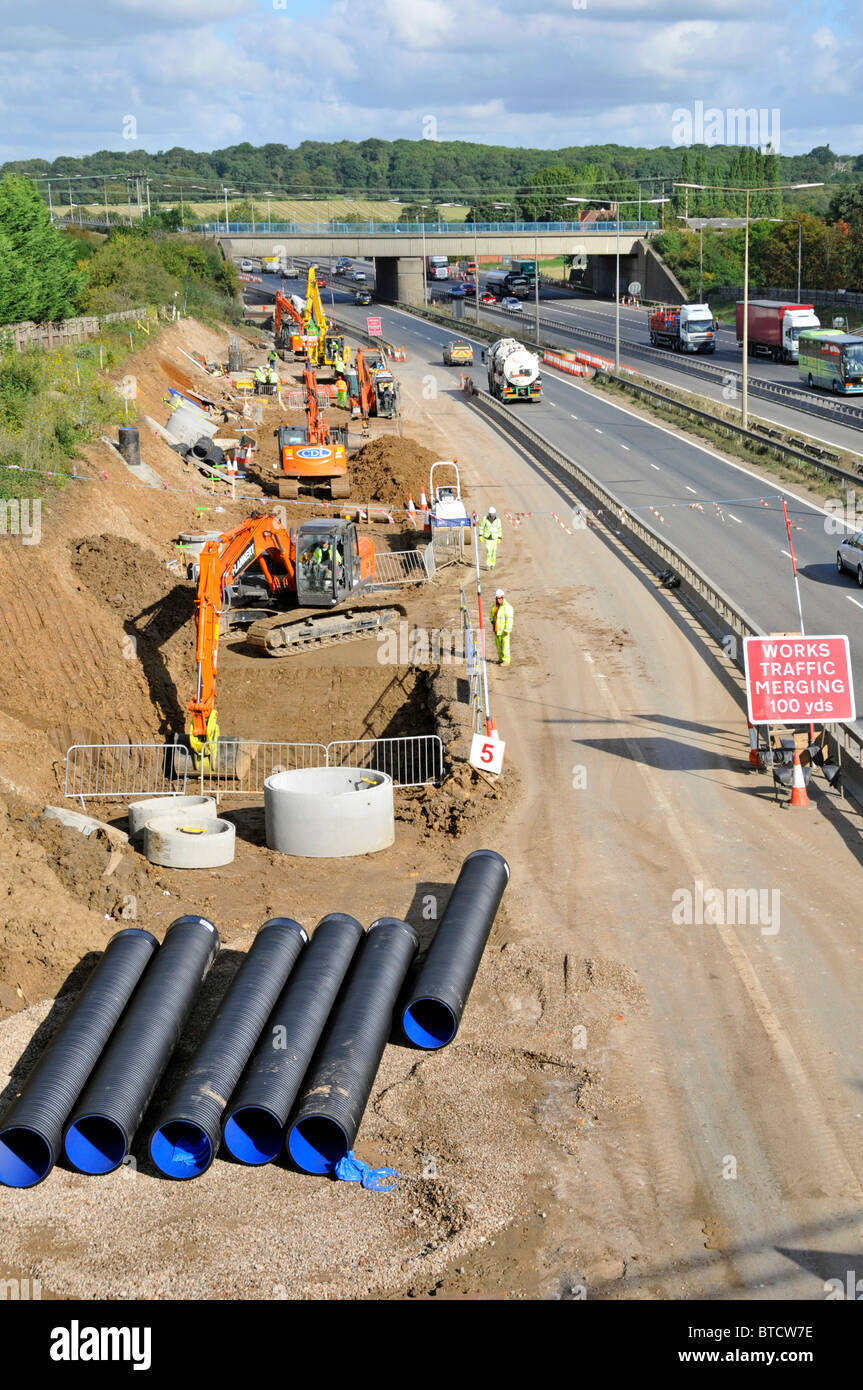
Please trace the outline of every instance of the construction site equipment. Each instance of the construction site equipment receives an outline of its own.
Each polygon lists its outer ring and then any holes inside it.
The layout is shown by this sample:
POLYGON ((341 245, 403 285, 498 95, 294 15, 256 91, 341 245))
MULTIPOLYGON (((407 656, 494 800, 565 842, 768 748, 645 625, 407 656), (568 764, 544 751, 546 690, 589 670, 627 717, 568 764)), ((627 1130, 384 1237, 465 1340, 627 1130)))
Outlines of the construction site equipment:
POLYGON ((337 1164, 352 1148, 391 1029, 393 1009, 417 950, 418 939, 412 926, 396 918, 380 918, 368 930, 340 1000, 331 1017, 301 1091, 287 1137, 287 1150, 292 1160, 304 1171, 320 1175, 333 1172, 337 1164))
POLYGON ((265 781, 265 813, 266 843, 271 850, 298 857, 325 858, 347 857, 376 852, 391 846, 395 839, 393 781, 384 773, 350 767, 327 767, 277 773, 265 781))
POLYGON ((304 359, 315 348, 317 341, 316 334, 307 332, 303 312, 305 305, 304 301, 295 296, 286 297, 277 291, 273 314, 275 348, 283 354, 287 351, 291 351, 296 359, 304 359))
POLYGON ((177 1043, 202 982, 219 951, 220 937, 212 921, 190 914, 174 920, 76 1105, 65 1134, 64 1146, 67 1160, 82 1173, 105 1174, 119 1167, 127 1155, 142 1118, 177 1043))
POLYGON ((241 339, 235 336, 229 340, 228 363, 228 369, 230 373, 239 373, 243 371, 245 366, 243 354, 243 347, 241 339))
POLYGON ((64 1124, 159 944, 149 932, 133 926, 119 931, 109 941, 101 957, 60 1026, 0 1124, 0 1182, 11 1187, 31 1187, 45 1179, 61 1153, 64 1124))
POLYGON ((331 497, 335 500, 350 496, 350 479, 347 466, 347 428, 330 428, 326 414, 320 405, 316 376, 311 363, 307 360, 303 375, 307 421, 305 429, 299 426, 280 426, 277 430, 279 461, 282 472, 277 485, 279 498, 293 500, 298 497, 300 484, 310 487, 328 483, 331 497))
MULTIPOLYGON (((154 1163, 167 1177, 182 1180, 200 1176, 212 1165, 221 1141, 222 1118, 228 1101, 247 1063, 285 983, 308 941, 306 931, 291 918, 273 918, 263 924, 222 1000, 183 1077, 164 1106, 151 1133, 148 1147, 154 1163)), ((274 1052, 272 1034, 268 1031, 267 1041, 271 1056, 274 1052)))
POLYGON ((461 497, 459 471, 455 460, 440 460, 431 465, 429 491, 431 502, 427 524, 433 546, 438 550, 452 551, 458 559, 463 558, 465 542, 471 539, 471 521, 461 497))
POLYGON ((317 269, 312 264, 308 271, 305 306, 302 316, 305 334, 314 336, 314 343, 309 352, 313 365, 319 368, 325 366, 335 367, 337 363, 344 363, 346 359, 344 334, 336 332, 334 327, 328 322, 320 296, 317 269))
MULTIPOLYGON (((301 524, 296 533, 288 531, 276 516, 257 514, 203 547, 198 562, 196 668, 196 694, 187 706, 192 716, 189 738, 191 751, 199 757, 205 745, 218 746, 219 733, 215 705, 220 621, 236 600, 269 599, 282 606, 289 603, 310 611, 334 607, 370 589, 378 579, 374 541, 358 535, 355 523, 341 518, 312 519, 301 524), (254 564, 254 573, 244 577, 254 564)), ((289 623, 281 613, 251 623, 246 639, 255 650, 279 657, 300 649, 368 635, 399 623, 401 608, 371 608, 325 617, 300 613, 289 623)))
POLYGON ((131 803, 128 807, 128 830, 130 842, 134 842, 141 838, 148 821, 168 814, 199 819, 217 819, 216 801, 212 797, 193 795, 157 797, 131 803))
POLYGON ((270 1018, 270 1028, 264 1033, 231 1099, 224 1126, 224 1145, 238 1161, 256 1166, 276 1159, 283 1148, 285 1127, 304 1076, 364 932, 359 922, 344 913, 331 913, 321 920, 281 993, 270 1018), (278 1034, 284 1046, 273 1048, 273 1036, 278 1034))
POLYGON ((534 401, 541 399, 542 389, 539 357, 512 337, 497 340, 487 351, 487 360, 489 393, 497 399, 503 401, 527 400, 534 401))
POLYGON ((146 822, 143 835, 144 853, 150 863, 177 869, 204 869, 224 866, 233 862, 235 851, 235 828, 232 822, 208 816, 195 816, 186 811, 154 817, 146 822))
POLYGON ((507 862, 498 852, 480 849, 470 854, 464 862, 445 911, 401 1015, 405 1036, 418 1047, 431 1050, 445 1046, 454 1039, 504 892, 509 882, 510 870, 507 862))
POLYGON ((397 412, 397 387, 395 379, 382 354, 374 355, 359 349, 356 354, 355 363, 347 369, 349 393, 364 421, 373 416, 380 419, 394 419, 397 412))

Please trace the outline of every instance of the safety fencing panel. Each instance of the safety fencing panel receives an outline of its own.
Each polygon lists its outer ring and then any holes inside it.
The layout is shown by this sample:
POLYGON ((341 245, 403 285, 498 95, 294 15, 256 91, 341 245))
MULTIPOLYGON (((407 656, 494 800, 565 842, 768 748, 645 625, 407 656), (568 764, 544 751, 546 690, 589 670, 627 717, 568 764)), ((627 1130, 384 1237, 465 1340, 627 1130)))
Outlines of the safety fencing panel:
POLYGON ((72 745, 66 752, 65 795, 84 803, 89 799, 132 801, 149 797, 194 794, 217 796, 263 796, 265 779, 278 772, 330 766, 353 766, 387 773, 401 787, 419 786, 440 781, 443 774, 443 750, 440 738, 432 735, 337 740, 329 744, 220 739, 217 744, 205 744, 199 760, 182 744, 112 745, 72 745))
POLYGON ((424 582, 429 579, 434 571, 433 555, 429 560, 427 553, 432 548, 429 546, 421 549, 387 552, 376 552, 375 557, 375 579, 377 583, 392 584, 403 584, 424 582))
POLYGON ((472 621, 463 587, 460 587, 460 610, 462 619, 463 643, 468 672, 469 694, 469 701, 474 732, 482 732, 484 728, 481 661, 476 630, 472 621))
POLYGON ((390 776, 395 784, 402 787, 413 787, 439 782, 443 774, 443 751, 441 738, 436 735, 419 735, 401 737, 334 741, 327 745, 327 761, 329 766, 349 766, 382 773, 390 776))

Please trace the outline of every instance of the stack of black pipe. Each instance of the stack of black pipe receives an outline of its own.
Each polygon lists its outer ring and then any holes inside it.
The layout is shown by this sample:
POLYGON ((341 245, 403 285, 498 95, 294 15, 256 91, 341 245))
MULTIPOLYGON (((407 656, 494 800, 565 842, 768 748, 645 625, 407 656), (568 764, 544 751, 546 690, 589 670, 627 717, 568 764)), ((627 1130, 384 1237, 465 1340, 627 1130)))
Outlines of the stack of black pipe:
MULTIPOLYGON (((199 1176, 211 1165, 222 1142, 235 1159, 250 1166, 271 1162, 285 1149, 296 1166, 309 1173, 331 1173, 353 1145, 396 1014, 405 1039, 423 1049, 439 1049, 454 1039, 510 873, 505 860, 494 851, 480 850, 467 857, 426 958, 415 965, 418 939, 411 925, 397 918, 379 918, 366 932, 353 917, 335 912, 322 918, 310 942, 299 922, 274 917, 262 926, 198 1047, 150 1130, 148 1152, 162 1174, 180 1180, 199 1176)), ((68 1163, 85 1174, 109 1173, 124 1162, 221 943, 214 924, 205 918, 185 915, 171 924, 160 948, 151 934, 134 927, 116 934, 0 1126, 0 1184, 29 1187, 47 1177, 63 1146, 68 1163)))

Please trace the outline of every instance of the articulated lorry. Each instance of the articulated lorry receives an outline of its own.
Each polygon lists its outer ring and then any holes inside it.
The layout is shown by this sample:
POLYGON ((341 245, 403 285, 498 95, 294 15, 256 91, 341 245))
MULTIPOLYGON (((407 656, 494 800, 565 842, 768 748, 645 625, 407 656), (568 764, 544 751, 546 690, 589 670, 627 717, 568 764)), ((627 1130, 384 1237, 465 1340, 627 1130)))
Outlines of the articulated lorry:
POLYGON ((649 317, 650 342, 654 346, 669 348, 674 351, 696 353, 713 353, 716 346, 716 322, 707 304, 689 304, 681 306, 662 307, 652 312, 649 317))
MULTIPOLYGON (((799 334, 801 330, 819 329, 821 325, 812 305, 799 304, 765 300, 748 300, 748 350, 750 355, 766 355, 776 361, 797 362, 799 357, 799 334)), ((744 320, 744 301, 738 301, 736 307, 737 344, 742 345, 744 320)))
POLYGON ((497 399, 503 401, 525 400, 536 401, 541 400, 542 388, 539 357, 516 340, 511 338, 497 340, 488 350, 487 359, 489 392, 497 399))

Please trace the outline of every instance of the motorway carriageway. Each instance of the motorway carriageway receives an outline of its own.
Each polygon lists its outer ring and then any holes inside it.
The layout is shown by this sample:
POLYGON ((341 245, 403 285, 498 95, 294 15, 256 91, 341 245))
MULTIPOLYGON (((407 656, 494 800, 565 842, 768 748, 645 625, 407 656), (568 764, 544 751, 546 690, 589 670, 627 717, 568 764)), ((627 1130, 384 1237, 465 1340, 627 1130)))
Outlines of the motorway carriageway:
MULTIPOLYGON (((546 366, 543 372, 544 400, 539 404, 508 407, 610 489, 628 509, 641 515, 704 571, 767 632, 799 629, 787 538, 779 495, 786 495, 798 570, 805 628, 810 633, 849 635, 857 690, 863 691, 863 594, 851 573, 841 577, 834 570, 838 536, 824 531, 829 515, 777 480, 761 479, 748 469, 635 414, 546 366), (664 525, 648 508, 654 507, 664 516, 664 525)), ((370 311, 382 317, 385 338, 432 365, 439 382, 457 390, 459 372, 442 366, 441 349, 453 333, 400 311, 374 305, 370 311)), ((364 326, 368 310, 353 306, 351 296, 335 291, 338 322, 364 326)), ((475 343, 476 363, 472 374, 479 385, 486 387, 486 369, 478 357, 482 344, 475 343)), ((507 511, 507 498, 501 497, 497 510, 507 511)), ((461 325, 460 334, 470 339, 469 325, 461 325)))

